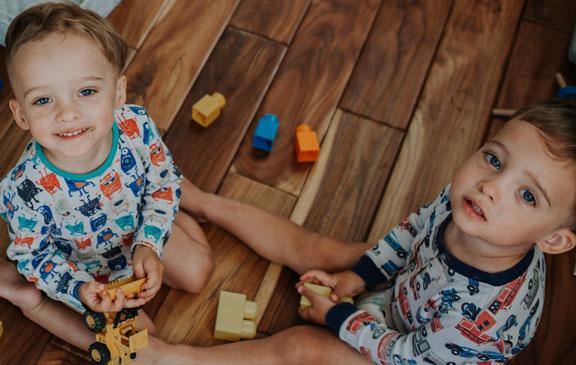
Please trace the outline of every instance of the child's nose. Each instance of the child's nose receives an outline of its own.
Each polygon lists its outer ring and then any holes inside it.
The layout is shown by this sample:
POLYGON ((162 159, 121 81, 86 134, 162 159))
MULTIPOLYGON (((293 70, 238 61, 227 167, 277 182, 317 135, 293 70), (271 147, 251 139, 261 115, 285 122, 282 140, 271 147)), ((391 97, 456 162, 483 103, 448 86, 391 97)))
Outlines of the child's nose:
POLYGON ((72 121, 78 118, 80 114, 80 110, 74 105, 71 103, 61 103, 59 109, 58 108, 57 120, 60 122, 67 122, 72 121))
POLYGON ((478 183, 478 190, 487 197, 493 202, 494 202, 498 201, 499 193, 499 184, 498 179, 494 178, 492 179, 487 179, 483 180, 478 183))

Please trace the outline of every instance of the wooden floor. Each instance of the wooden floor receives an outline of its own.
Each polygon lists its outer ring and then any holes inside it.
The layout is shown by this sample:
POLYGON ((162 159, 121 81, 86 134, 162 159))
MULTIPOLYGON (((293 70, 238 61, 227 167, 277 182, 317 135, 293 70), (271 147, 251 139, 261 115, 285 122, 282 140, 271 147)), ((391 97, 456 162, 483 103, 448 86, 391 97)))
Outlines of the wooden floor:
MULTIPOLYGON (((395 0, 147 0, 124 0, 109 18, 130 44, 132 58, 125 71, 129 79, 129 102, 145 105, 164 135, 178 165, 202 189, 253 204, 287 217, 311 229, 351 241, 376 240, 405 215, 430 199, 446 184, 455 168, 505 121, 491 117, 492 107, 515 108, 553 95, 557 86, 553 75, 560 70, 569 81, 576 82, 576 68, 567 61, 567 48, 576 20, 576 3, 571 0, 395 0), (320 160, 313 165, 296 164, 292 138, 299 123, 311 124, 322 140, 320 160), (218 91, 228 98, 221 118, 206 130, 190 121, 190 106, 204 94, 218 91), (258 156, 250 147, 256 119, 266 113, 276 113, 281 121, 278 139, 269 157, 258 156)), ((299 322, 296 312, 298 298, 292 287, 296 275, 255 255, 250 249, 218 227, 203 225, 215 253, 216 269, 207 287, 198 296, 164 288, 146 309, 154 319, 161 339, 195 345, 211 345, 218 290, 225 289, 243 292, 258 302, 263 314, 259 318, 259 336, 266 336, 299 322)), ((515 364, 573 364, 576 357, 576 278, 571 275, 575 252, 549 258, 545 310, 535 341, 515 360, 515 364)), ((0 364, 87 364, 86 355, 70 347, 24 318, 17 308, 0 299, 0 318, 6 331, 0 342, 0 364)), ((12 121, 8 108, 9 89, 0 94, 0 171, 3 176, 14 163, 28 138, 12 121)), ((7 246, 7 236, 2 225, 2 246, 7 246)))

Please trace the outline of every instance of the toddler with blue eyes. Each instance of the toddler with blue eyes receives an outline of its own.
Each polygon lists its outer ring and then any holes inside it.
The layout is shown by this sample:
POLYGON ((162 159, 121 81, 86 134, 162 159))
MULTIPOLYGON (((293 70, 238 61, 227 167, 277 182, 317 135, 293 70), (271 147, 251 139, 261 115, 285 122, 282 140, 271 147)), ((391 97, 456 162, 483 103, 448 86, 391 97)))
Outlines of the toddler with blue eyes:
MULTIPOLYGON (((98 312, 112 312, 128 307, 139 307, 154 297, 163 284, 197 293, 209 279, 213 265, 210 246, 197 222, 178 207, 182 197, 181 184, 188 184, 176 166, 153 121, 143 107, 126 104, 126 78, 122 73, 127 54, 127 45, 105 20, 95 13, 67 3, 46 3, 29 8, 15 18, 8 30, 6 38, 6 61, 14 96, 9 105, 18 126, 31 132, 32 138, 17 163, 0 183, 0 214, 7 224, 11 242, 7 251, 8 258, 14 262, 19 273, 50 298, 82 313, 88 308, 98 312), (105 290, 105 283, 133 275, 147 279, 138 297, 127 298, 119 291, 113 301, 105 290)), ((36 289, 14 284, 13 270, 5 260, 0 260, 0 296, 15 304, 34 320, 57 334, 64 334, 85 349, 94 340, 87 329, 79 329, 80 317, 66 318, 59 322, 50 321, 51 314, 66 314, 68 309, 47 302, 36 289)), ((144 313, 139 320, 152 331, 152 324, 144 313)))
MULTIPOLYGON (((340 338, 339 342, 327 331, 308 326, 295 327, 260 341, 249 341, 211 351, 202 348, 203 365, 224 362, 225 353, 232 360, 244 352, 270 353, 270 361, 281 356, 286 363, 401 364, 496 364, 506 362, 527 346, 534 336, 543 310, 546 277, 544 253, 556 254, 571 250, 576 243, 574 174, 576 170, 576 101, 567 99, 553 99, 521 110, 455 172, 450 182, 433 202, 422 207, 389 232, 376 244, 350 244, 311 232, 284 219, 228 199, 194 190, 195 214, 219 225, 240 238, 259 254, 289 267, 301 274, 297 290, 312 301, 312 307, 300 311, 303 318, 328 326, 340 338), (333 287, 333 293, 329 299, 316 294, 305 286, 306 281, 333 287), (356 296, 354 304, 337 302, 343 296, 356 296)), ((169 359, 174 363, 194 356, 196 348, 180 348, 183 352, 169 359)), ((248 359, 241 363, 253 363, 248 359)))

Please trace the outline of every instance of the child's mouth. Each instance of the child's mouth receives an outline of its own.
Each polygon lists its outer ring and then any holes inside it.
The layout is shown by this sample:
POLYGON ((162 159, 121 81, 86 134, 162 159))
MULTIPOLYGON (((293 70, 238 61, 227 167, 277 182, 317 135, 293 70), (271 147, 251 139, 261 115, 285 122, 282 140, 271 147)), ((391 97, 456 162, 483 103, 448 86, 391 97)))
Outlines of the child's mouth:
POLYGON ((475 219, 479 220, 486 221, 486 218, 481 208, 472 200, 466 197, 464 197, 464 208, 468 215, 475 219))
POLYGON ((81 137, 88 129, 89 128, 82 128, 84 129, 79 129, 71 130, 57 134, 58 137, 69 140, 81 137))

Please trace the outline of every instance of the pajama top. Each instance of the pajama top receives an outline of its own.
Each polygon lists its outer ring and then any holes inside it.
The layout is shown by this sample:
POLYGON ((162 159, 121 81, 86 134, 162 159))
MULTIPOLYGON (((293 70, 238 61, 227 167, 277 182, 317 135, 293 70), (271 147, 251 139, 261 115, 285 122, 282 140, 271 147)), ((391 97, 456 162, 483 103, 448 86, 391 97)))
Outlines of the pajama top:
POLYGON ((536 246, 515 266, 502 272, 490 274, 470 266, 454 257, 444 248, 443 231, 452 218, 448 186, 432 204, 423 207, 392 230, 361 258, 352 270, 365 280, 369 292, 357 300, 357 306, 347 303, 337 304, 328 313, 325 320, 340 338, 377 364, 411 365, 424 364, 481 364, 486 365, 503 363, 525 348, 534 336, 544 305, 545 263, 543 254, 536 246))
POLYGON ((131 258, 135 245, 142 244, 153 249, 160 258, 171 231, 171 227, 178 209, 181 176, 160 136, 156 127, 144 108, 134 105, 125 105, 115 111, 115 119, 112 129, 112 146, 106 161, 94 171, 83 174, 69 173, 54 166, 46 157, 40 145, 33 139, 26 147, 17 164, 0 183, 2 199, 0 214, 7 223, 11 242, 7 252, 10 259, 17 262, 18 271, 48 296, 65 304, 82 313, 85 309, 77 294, 80 284, 96 279, 105 282, 132 275, 131 258))

